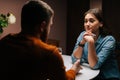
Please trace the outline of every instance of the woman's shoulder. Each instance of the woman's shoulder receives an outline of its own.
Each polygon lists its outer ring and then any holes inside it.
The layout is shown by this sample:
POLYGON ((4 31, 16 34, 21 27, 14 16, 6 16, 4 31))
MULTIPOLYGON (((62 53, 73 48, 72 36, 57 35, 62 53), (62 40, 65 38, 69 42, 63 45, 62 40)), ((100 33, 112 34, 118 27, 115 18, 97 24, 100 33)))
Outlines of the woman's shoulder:
POLYGON ((109 35, 108 35, 104 37, 106 40, 111 40, 116 41, 114 37, 115 36, 109 35))
POLYGON ((82 31, 81 34, 85 33, 85 31, 82 31))
POLYGON ((112 43, 110 42, 115 43, 116 42, 115 38, 111 35, 104 36, 100 35, 97 41, 101 43, 106 42, 104 43, 108 42, 112 43))
POLYGON ((79 36, 82 36, 85 32, 86 31, 81 31, 83 32, 80 32, 79 36))

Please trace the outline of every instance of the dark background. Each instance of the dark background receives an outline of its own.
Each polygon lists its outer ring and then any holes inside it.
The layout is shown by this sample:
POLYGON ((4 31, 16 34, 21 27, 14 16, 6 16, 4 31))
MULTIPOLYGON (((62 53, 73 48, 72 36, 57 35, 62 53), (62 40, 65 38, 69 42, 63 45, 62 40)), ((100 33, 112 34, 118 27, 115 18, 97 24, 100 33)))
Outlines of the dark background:
MULTIPOLYGON (((65 54, 71 55, 75 44, 76 42, 76 40, 80 33, 83 29, 83 16, 84 12, 86 12, 89 8, 90 10, 90 0, 68 0, 67 5, 67 53, 65 54)), ((120 28, 120 4, 119 0, 102 0, 102 11, 103 9, 104 18, 107 24, 112 31, 114 36, 115 37, 117 42, 119 42, 120 40, 120 30, 119 32, 120 28)))

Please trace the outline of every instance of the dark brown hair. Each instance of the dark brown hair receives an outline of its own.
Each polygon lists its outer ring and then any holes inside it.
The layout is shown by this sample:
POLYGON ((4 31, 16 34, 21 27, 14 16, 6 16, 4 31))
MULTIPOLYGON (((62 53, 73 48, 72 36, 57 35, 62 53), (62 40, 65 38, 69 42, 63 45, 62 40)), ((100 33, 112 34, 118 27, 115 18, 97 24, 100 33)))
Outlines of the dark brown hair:
POLYGON ((41 24, 42 21, 46 21, 46 23, 48 23, 51 17, 51 15, 52 17, 54 13, 50 6, 46 3, 40 0, 31 0, 27 2, 26 1, 26 5, 25 3, 22 9, 21 16, 21 26, 23 31, 34 32, 36 31, 34 31, 36 26, 37 25, 41 24))

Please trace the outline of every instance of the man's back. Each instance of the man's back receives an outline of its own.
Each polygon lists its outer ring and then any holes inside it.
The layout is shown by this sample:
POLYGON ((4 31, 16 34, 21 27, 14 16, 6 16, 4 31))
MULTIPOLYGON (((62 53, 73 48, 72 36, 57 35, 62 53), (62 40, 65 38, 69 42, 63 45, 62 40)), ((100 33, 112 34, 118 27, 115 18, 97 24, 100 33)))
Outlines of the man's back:
POLYGON ((12 36, 8 35, 7 37, 3 39, 0 43, 0 48, 2 53, 3 52, 1 55, 2 70, 1 70, 6 76, 5 78, 13 79, 15 78, 16 80, 21 79, 29 79, 38 80, 36 79, 42 80, 46 80, 47 78, 51 80, 65 80, 65 68, 63 64, 63 62, 61 56, 58 51, 58 49, 54 46, 48 45, 44 43, 40 40, 36 38, 31 37, 27 37, 19 35, 16 35, 12 36))
POLYGON ((49 45, 45 43, 44 43, 47 39, 52 25, 53 23, 54 12, 53 10, 48 4, 41 0, 29 0, 23 5, 21 13, 21 31, 19 34, 13 35, 9 35, 1 40, 0 41, 0 52, 1 50, 0 58, 1 70, 0 70, 2 74, 1 76, 3 76, 5 80, 11 79, 14 80, 48 80, 46 79, 53 80, 67 80, 74 80, 76 73, 81 69, 79 60, 74 64, 73 65, 70 70, 66 71, 65 70, 65 69, 61 55, 59 54, 59 50, 54 46, 49 45))

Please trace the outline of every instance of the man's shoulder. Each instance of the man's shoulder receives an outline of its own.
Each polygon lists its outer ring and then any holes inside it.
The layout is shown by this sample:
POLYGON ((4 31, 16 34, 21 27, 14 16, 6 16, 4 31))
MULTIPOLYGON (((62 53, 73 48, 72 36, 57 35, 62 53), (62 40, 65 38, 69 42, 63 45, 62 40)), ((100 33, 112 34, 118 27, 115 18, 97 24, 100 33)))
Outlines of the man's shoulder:
POLYGON ((59 52, 58 48, 55 46, 44 42, 40 40, 35 40, 33 41, 34 47, 35 45, 37 49, 38 47, 39 51, 43 51, 41 52, 46 53, 58 54, 59 52))

